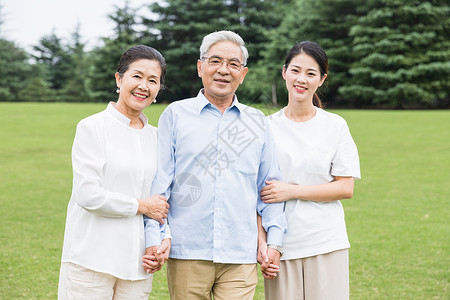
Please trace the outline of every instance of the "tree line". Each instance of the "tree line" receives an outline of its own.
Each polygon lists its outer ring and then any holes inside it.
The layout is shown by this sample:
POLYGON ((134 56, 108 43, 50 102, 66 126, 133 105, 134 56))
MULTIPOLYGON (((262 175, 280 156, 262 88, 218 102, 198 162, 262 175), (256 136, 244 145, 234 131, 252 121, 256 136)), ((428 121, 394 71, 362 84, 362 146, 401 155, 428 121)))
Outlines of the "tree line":
POLYGON ((168 65, 165 90, 158 96, 158 100, 169 102, 196 95, 202 84, 195 70, 202 38, 209 32, 226 29, 239 33, 247 43, 250 56, 248 64, 249 70, 244 83, 238 90, 239 99, 244 102, 286 104, 287 96, 281 73, 284 58, 289 49, 297 42, 309 40, 319 43, 328 54, 330 66, 327 82, 321 89, 321 97, 329 107, 372 108, 449 108, 450 40, 450 6, 446 0, 280 0, 273 1, 257 0, 168 0, 157 2, 151 1, 142 8, 133 8, 126 2, 107 17, 115 23, 113 36, 101 38, 101 44, 88 52, 77 25, 69 39, 63 39, 54 33, 43 36, 30 54, 2 36, 1 27, 4 19, 0 16, 0 101, 37 101, 104 102, 116 99, 114 75, 120 55, 131 46, 139 44, 149 45, 159 50, 166 59, 168 65))

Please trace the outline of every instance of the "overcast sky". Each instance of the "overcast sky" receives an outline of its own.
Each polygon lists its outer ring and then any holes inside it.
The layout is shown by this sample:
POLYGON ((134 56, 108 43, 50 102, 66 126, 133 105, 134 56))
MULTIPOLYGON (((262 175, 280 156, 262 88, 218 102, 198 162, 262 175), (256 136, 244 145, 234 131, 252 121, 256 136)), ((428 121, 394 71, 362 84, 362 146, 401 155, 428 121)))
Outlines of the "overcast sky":
MULTIPOLYGON (((107 18, 107 15, 115 11, 114 6, 124 7, 125 0, 0 0, 0 4, 2 7, 2 15, 4 19, 1 29, 2 36, 17 43, 17 45, 30 51, 32 45, 36 45, 43 36, 51 34, 53 29, 58 37, 63 38, 70 38, 76 27, 78 21, 81 25, 80 31, 83 41, 88 43, 88 49, 96 45, 99 37, 104 37, 111 36, 113 32, 114 23, 107 18)), ((149 0, 130 0, 129 2, 131 7, 136 8, 144 4, 148 4, 154 1, 149 0)), ((149 12, 146 7, 145 12, 149 12)))

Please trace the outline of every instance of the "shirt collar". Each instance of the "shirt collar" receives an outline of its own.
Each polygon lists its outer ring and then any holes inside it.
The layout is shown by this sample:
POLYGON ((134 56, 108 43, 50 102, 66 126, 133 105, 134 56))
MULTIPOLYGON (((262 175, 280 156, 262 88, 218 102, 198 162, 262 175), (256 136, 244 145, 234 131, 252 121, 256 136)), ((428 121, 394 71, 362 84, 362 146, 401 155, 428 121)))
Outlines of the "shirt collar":
MULTIPOLYGON (((115 108, 115 102, 111 101, 108 105, 106 109, 113 117, 121 123, 129 127, 131 120, 120 112, 115 108)), ((141 113, 140 118, 143 122, 144 126, 148 124, 148 118, 144 115, 146 114, 141 113)))
MULTIPOLYGON (((197 97, 197 111, 199 115, 206 106, 210 106, 211 107, 212 105, 206 97, 205 97, 203 93, 203 89, 201 89, 198 94, 197 97)), ((234 107, 236 108, 239 113, 240 113, 242 109, 242 105, 238 100, 237 96, 235 94, 233 100, 233 101, 230 107, 230 109, 234 107)))

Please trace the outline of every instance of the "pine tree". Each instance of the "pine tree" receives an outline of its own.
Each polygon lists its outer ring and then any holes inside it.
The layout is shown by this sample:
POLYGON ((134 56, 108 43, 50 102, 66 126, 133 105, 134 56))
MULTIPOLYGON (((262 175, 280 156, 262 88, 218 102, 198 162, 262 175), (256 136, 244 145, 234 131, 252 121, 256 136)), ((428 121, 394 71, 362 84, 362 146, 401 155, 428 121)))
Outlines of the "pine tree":
POLYGON ((28 81, 24 87, 18 94, 18 98, 23 101, 38 102, 46 102, 50 101, 54 98, 53 91, 50 87, 49 83, 45 81, 42 77, 33 77, 28 81))
POLYGON ((447 105, 449 101, 449 87, 448 79, 450 72, 450 41, 449 36, 450 28, 449 7, 448 2, 441 1, 399 0, 381 0, 382 6, 372 9, 369 13, 358 20, 358 24, 352 27, 350 34, 353 38, 353 53, 355 61, 350 70, 352 77, 351 85, 340 88, 339 92, 342 96, 351 100, 356 105, 360 106, 375 105, 385 107, 401 108, 416 107, 435 107, 447 105))
POLYGON ((110 37, 106 37, 102 39, 103 45, 91 51, 88 63, 91 67, 89 71, 88 88, 94 101, 105 102, 117 99, 115 80, 114 75, 117 71, 118 63, 122 54, 130 47, 143 43, 138 37, 137 31, 135 28, 139 23, 139 17, 137 14, 137 9, 130 7, 127 1, 122 8, 115 6, 115 11, 108 17, 115 22, 114 36, 110 37))
POLYGON ((353 60, 351 53, 351 38, 349 34, 350 28, 356 24, 357 18, 375 4, 375 0, 294 0, 279 14, 283 15, 283 19, 279 27, 272 31, 267 33, 270 41, 264 53, 265 58, 259 65, 258 70, 261 75, 266 74, 266 80, 261 88, 265 91, 262 96, 265 100, 270 99, 276 104, 276 97, 284 104, 287 100, 287 94, 281 74, 284 58, 291 47, 297 43, 306 40, 317 42, 327 53, 330 68, 327 80, 320 90, 327 103, 343 105, 343 101, 337 96, 337 91, 340 86, 346 85, 349 77, 348 70, 353 60))
POLYGON ((41 38, 38 45, 33 46, 34 53, 33 57, 37 63, 43 65, 46 71, 47 78, 43 80, 49 81, 53 90, 60 91, 70 77, 70 72, 73 65, 70 54, 62 40, 54 32, 41 38))
POLYGON ((167 63, 167 71, 166 82, 167 90, 157 98, 171 101, 196 95, 201 86, 201 82, 197 74, 196 64, 199 57, 199 49, 203 36, 213 31, 225 29, 230 25, 228 20, 219 13, 227 10, 226 6, 222 1, 204 0, 195 1, 169 0, 163 5, 157 2, 150 6, 151 12, 158 14, 157 20, 146 19, 144 18, 143 22, 147 27, 147 38, 152 42, 152 46, 159 50, 165 58, 167 63), (152 32, 153 36, 149 36, 152 32))
POLYGON ((2 79, 0 82, 0 101, 19 101, 18 93, 23 89, 24 82, 26 82, 30 75, 31 66, 28 62, 29 56, 23 49, 14 44, 16 43, 0 38, 0 78, 2 79))
POLYGON ((249 69, 243 85, 239 88, 238 93, 245 102, 263 102, 262 86, 269 82, 266 68, 266 64, 272 65, 273 61, 268 62, 264 60, 266 54, 266 50, 271 40, 271 35, 280 25, 284 19, 287 13, 292 8, 290 0, 265 1, 255 0, 250 1, 235 1, 239 3, 238 13, 240 21, 239 26, 236 30, 245 40, 249 53, 249 58, 248 65, 249 69))
POLYGON ((89 91, 87 86, 88 78, 88 69, 87 58, 86 54, 84 50, 85 44, 81 41, 80 28, 80 24, 78 24, 72 34, 72 38, 71 45, 68 46, 71 57, 72 67, 70 71, 70 77, 65 84, 61 92, 61 100, 69 102, 87 102, 91 101, 89 91))
MULTIPOLYGON (((177 99, 195 96, 202 85, 197 73, 196 63, 199 58, 199 50, 203 37, 212 32, 222 30, 232 30, 239 34, 245 41, 250 54, 249 63, 250 69, 262 55, 262 50, 268 41, 263 31, 277 27, 283 15, 274 13, 276 5, 282 5, 285 1, 262 1, 258 0, 236 1, 224 1, 202 0, 197 1, 169 0, 163 5, 156 2, 150 6, 151 11, 159 16, 155 19, 144 19, 147 34, 143 38, 148 38, 149 43, 162 52, 168 64, 166 83, 169 91, 158 97, 172 101, 177 99)), ((238 91, 241 100, 245 100, 250 97, 245 83, 238 91)))
POLYGON ((266 40, 264 47, 261 51, 261 58, 253 66, 248 73, 244 85, 249 91, 252 96, 257 99, 258 102, 271 103, 276 106, 278 105, 278 99, 286 95, 284 86, 278 86, 278 82, 281 82, 281 69, 283 58, 291 46, 289 34, 290 30, 283 30, 283 24, 286 29, 287 19, 291 17, 290 13, 295 9, 293 1, 289 1, 284 5, 278 5, 274 11, 275 15, 282 16, 278 25, 273 28, 266 30, 262 33, 266 40))

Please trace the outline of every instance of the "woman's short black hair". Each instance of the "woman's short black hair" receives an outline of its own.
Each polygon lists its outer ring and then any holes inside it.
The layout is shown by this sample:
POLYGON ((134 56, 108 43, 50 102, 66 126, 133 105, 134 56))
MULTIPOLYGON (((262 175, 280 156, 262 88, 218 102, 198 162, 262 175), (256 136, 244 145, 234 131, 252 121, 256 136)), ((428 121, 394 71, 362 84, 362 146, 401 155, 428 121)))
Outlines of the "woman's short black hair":
POLYGON ((128 69, 130 64, 138 60, 143 59, 153 60, 158 62, 160 66, 161 70, 161 74, 160 79, 161 89, 165 87, 164 83, 165 81, 165 77, 167 66, 164 58, 159 51, 149 46, 143 45, 138 45, 130 48, 124 53, 122 55, 119 61, 118 68, 117 72, 121 78, 128 69))

